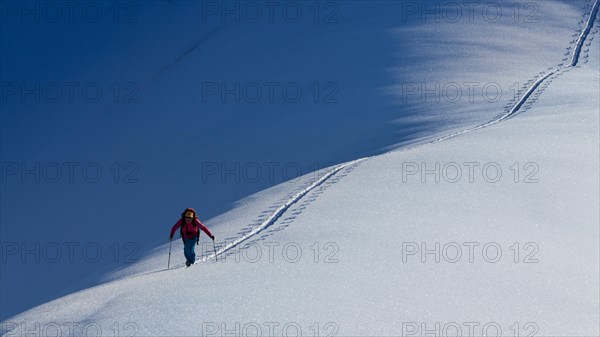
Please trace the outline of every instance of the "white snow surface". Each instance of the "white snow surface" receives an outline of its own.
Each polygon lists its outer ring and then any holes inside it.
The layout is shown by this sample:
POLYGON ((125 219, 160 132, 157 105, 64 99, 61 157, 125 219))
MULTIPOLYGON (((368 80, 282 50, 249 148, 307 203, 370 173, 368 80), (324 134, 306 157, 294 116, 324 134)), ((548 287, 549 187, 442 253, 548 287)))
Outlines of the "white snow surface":
MULTIPOLYGON (((19 337, 27 332, 50 335, 58 328, 62 334, 86 335, 187 336, 263 335, 412 336, 482 335, 599 336, 599 297, 600 241, 599 222, 600 49, 596 21, 577 66, 559 65, 562 46, 557 46, 558 57, 550 75, 544 80, 546 65, 530 70, 531 86, 536 86, 521 111, 507 119, 442 139, 335 166, 268 189, 241 200, 233 209, 208 221, 218 232, 217 260, 205 238, 199 247, 200 262, 189 268, 182 268, 181 241, 173 241, 170 270, 166 270, 169 243, 160 245, 138 263, 108 276, 103 284, 51 301, 1 322, 3 334, 19 337)), ((489 104, 487 115, 503 115, 489 104)))

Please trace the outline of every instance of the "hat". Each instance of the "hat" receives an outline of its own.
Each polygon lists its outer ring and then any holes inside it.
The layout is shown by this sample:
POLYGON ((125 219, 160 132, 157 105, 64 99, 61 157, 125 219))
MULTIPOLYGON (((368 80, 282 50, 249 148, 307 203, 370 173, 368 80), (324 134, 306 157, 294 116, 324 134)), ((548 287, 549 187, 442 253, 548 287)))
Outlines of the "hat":
POLYGON ((192 208, 186 208, 181 214, 181 216, 182 218, 187 217, 197 218, 196 211, 192 208))

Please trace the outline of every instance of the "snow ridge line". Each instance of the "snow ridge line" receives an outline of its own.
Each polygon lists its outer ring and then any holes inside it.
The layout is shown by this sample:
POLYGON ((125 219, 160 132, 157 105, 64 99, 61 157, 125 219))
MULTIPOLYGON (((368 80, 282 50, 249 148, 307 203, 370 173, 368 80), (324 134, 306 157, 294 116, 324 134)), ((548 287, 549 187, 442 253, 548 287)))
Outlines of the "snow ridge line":
MULTIPOLYGON (((258 226, 251 231, 227 245, 217 250, 217 252, 203 257, 200 261, 204 262, 213 258, 240 244, 273 224, 293 205, 309 192, 323 183, 342 169, 359 162, 369 159, 371 157, 365 157, 341 164, 331 170, 322 177, 304 189, 297 193, 276 210, 264 221, 258 226)), ((523 95, 519 98, 508 112, 489 121, 436 139, 424 144, 431 144, 443 141, 454 137, 490 126, 500 122, 516 114, 544 81, 557 72, 557 70, 550 70, 534 82, 523 95)), ((573 53, 571 63, 563 68, 570 68, 576 66, 578 62, 582 47, 594 24, 600 4, 600 0, 596 0, 590 13, 585 29, 583 29, 576 43, 576 47, 573 53)), ((415 145, 402 149, 406 151, 421 145, 415 145)))
POLYGON ((539 86, 542 82, 555 73, 555 69, 547 73, 534 82, 524 95, 521 97, 509 111, 508 113, 495 120, 494 122, 498 122, 502 120, 515 114, 529 98, 539 86))
MULTIPOLYGON (((557 70, 551 70, 536 80, 511 108, 508 112, 495 118, 492 120, 482 124, 441 137, 427 143, 428 144, 436 143, 463 134, 490 126, 510 117, 516 114, 520 109, 544 81, 557 72, 557 70)), ((573 53, 571 62, 569 65, 561 67, 563 69, 571 68, 577 65, 581 53, 581 49, 594 24, 600 5, 600 0, 596 0, 591 11, 587 21, 586 26, 582 31, 576 43, 576 47, 573 53)))
POLYGON ((203 262, 212 259, 238 245, 272 225, 294 204, 298 202, 304 196, 315 188, 323 184, 327 180, 343 169, 366 159, 368 158, 361 158, 344 163, 337 166, 332 169, 320 178, 293 196, 277 209, 266 219, 258 226, 253 229, 249 232, 223 247, 218 249, 216 253, 212 253, 204 257, 199 261, 203 262))
POLYGON ((500 122, 512 116, 517 113, 520 109, 536 90, 540 85, 544 81, 549 77, 556 73, 556 70, 551 70, 543 76, 536 80, 529 88, 519 99, 512 107, 508 112, 493 119, 493 120, 477 125, 473 127, 462 130, 436 139, 427 143, 427 144, 431 144, 443 141, 457 136, 463 134, 487 127, 500 122))
POLYGON ((596 0, 596 1, 590 13, 586 26, 582 31, 580 35, 576 44, 576 48, 574 50, 571 61, 570 66, 576 66, 579 60, 580 53, 584 43, 592 28, 600 5, 600 0, 596 0))

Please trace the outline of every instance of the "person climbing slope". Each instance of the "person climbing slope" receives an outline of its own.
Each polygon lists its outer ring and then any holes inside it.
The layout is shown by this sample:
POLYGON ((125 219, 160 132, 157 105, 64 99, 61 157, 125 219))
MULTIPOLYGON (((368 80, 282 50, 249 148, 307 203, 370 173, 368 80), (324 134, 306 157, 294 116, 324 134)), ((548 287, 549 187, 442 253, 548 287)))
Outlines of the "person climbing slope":
POLYGON ((184 245, 184 253, 186 260, 186 266, 188 267, 195 263, 195 245, 199 244, 200 229, 204 232, 214 241, 215 237, 209 230, 198 218, 196 211, 192 208, 186 208, 182 213, 180 218, 173 226, 170 233, 169 240, 172 240, 175 232, 179 228, 181 228, 180 232, 184 245))

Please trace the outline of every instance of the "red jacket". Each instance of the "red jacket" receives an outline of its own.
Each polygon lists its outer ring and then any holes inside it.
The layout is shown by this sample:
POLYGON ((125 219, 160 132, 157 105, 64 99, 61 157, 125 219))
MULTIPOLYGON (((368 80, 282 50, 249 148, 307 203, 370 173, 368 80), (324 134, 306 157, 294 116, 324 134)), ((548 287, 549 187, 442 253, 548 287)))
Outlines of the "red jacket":
POLYGON ((179 227, 183 226, 182 233, 184 239, 189 239, 194 238, 199 236, 199 228, 203 231, 210 237, 212 237, 212 233, 197 219, 194 220, 188 224, 182 219, 181 219, 172 227, 170 235, 171 239, 173 237, 175 232, 179 227), (192 222, 195 222, 195 227, 194 225, 192 222))

